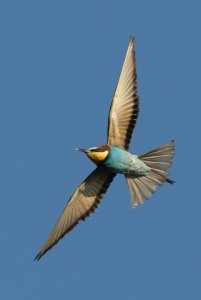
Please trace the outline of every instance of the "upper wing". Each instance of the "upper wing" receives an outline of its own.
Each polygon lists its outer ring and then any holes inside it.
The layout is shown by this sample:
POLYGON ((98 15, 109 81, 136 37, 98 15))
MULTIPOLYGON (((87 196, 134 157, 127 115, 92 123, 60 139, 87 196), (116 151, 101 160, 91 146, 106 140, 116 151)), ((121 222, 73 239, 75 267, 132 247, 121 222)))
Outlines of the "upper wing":
POLYGON ((117 146, 126 150, 128 150, 133 130, 135 126, 137 119, 139 111, 139 97, 137 96, 136 73, 135 57, 134 48, 134 39, 131 37, 119 79, 114 96, 112 102, 109 115, 108 124, 108 144, 111 145, 117 146))
POLYGON ((40 251, 35 258, 38 260, 49 250, 67 233, 77 225, 80 220, 85 220, 97 207, 107 190, 115 175, 114 173, 111 173, 104 169, 97 167, 85 180, 77 189, 73 195, 70 199, 62 214, 50 235, 48 239, 45 243, 40 251))

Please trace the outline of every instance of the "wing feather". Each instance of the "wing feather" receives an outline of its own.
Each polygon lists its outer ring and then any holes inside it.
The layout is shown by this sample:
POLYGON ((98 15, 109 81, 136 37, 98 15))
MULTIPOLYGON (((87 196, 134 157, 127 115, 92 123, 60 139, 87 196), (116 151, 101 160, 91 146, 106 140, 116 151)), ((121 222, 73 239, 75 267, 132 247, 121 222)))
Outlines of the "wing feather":
POLYGON ((122 148, 128 150, 133 131, 138 117, 139 109, 139 97, 137 96, 136 71, 135 59, 134 46, 134 40, 135 39, 131 38, 129 44, 123 65, 111 106, 108 121, 108 144, 122 148))
POLYGON ((50 235, 48 239, 45 243, 40 251, 35 258, 37 261, 60 240, 66 234, 76 226, 80 220, 84 220, 93 212, 94 212, 107 190, 115 175, 114 173, 111 173, 104 169, 99 167, 94 170, 77 189, 73 195, 70 199, 62 214, 50 235))

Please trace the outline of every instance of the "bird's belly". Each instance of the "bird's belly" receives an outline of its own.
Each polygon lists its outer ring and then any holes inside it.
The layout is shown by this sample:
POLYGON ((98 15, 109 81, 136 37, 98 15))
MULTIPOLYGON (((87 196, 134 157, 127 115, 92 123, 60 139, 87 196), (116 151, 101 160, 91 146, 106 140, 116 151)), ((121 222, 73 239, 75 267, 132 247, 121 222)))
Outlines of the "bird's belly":
POLYGON ((128 170, 130 166, 130 159, 132 155, 128 152, 116 147, 112 146, 111 145, 111 150, 106 160, 104 161, 102 165, 106 168, 116 173, 127 173, 128 170))
POLYGON ((124 174, 128 174, 132 176, 142 176, 146 175, 150 172, 150 168, 143 163, 137 156, 116 147, 112 147, 112 150, 105 161, 102 164, 102 166, 108 169, 113 172, 118 173, 124 174))
POLYGON ((114 161, 116 162, 108 160, 107 162, 104 162, 103 166, 111 171, 116 173, 120 173, 124 174, 128 173, 129 168, 129 164, 127 162, 121 161, 114 161))

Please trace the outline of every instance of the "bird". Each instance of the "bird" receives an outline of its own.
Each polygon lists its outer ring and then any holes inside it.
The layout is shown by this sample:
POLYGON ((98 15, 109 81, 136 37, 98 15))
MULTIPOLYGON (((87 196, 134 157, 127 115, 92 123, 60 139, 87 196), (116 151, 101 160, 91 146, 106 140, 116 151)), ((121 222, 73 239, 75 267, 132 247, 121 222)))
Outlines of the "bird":
POLYGON ((84 153, 96 166, 95 170, 86 178, 76 190, 69 200, 60 217, 47 240, 42 247, 39 253, 36 255, 35 260, 38 260, 81 221, 88 217, 95 211, 117 173, 124 175, 127 182, 131 200, 131 206, 134 208, 139 205, 143 204, 145 199, 149 199, 159 186, 166 182, 170 184, 175 182, 168 178, 169 169, 172 164, 175 149, 174 140, 171 140, 167 143, 155 149, 140 155, 136 155, 129 152, 129 147, 132 135, 139 113, 139 98, 137 94, 137 81, 136 66, 134 44, 134 39, 131 35, 123 64, 111 104, 109 112, 107 131, 107 144, 102 146, 92 147, 86 149, 80 148, 75 149, 84 153))

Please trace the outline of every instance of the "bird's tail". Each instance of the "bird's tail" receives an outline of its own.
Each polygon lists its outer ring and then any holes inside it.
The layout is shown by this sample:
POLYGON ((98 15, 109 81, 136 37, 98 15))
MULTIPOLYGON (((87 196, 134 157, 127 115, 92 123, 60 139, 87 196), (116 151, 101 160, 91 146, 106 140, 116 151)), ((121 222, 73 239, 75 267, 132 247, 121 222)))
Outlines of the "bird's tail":
POLYGON ((172 159, 174 155, 174 142, 173 140, 158 148, 137 157, 141 160, 149 167, 152 169, 147 176, 134 177, 129 175, 125 176, 127 181, 130 192, 131 197, 131 201, 132 207, 136 207, 138 205, 142 205, 145 199, 148 199, 154 193, 157 188, 165 182, 172 184, 175 182, 167 178, 168 171, 172 163, 172 159))

